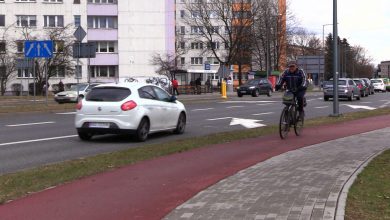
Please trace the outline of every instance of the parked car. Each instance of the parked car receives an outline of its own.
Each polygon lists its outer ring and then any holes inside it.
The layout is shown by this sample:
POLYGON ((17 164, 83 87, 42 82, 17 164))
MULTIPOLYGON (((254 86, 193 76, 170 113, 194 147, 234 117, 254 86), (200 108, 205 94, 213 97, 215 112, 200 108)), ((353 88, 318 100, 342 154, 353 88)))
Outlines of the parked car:
POLYGON ((374 87, 374 90, 378 92, 380 91, 382 92, 386 92, 386 87, 385 80, 381 78, 376 78, 378 79, 371 79, 371 82, 374 87))
POLYGON ((272 94, 273 88, 272 90, 272 85, 270 81, 266 79, 252 79, 254 80, 249 80, 248 82, 241 86, 237 87, 237 93, 238 97, 242 97, 244 95, 252 95, 253 97, 257 97, 261 94, 265 94, 270 97, 272 94))
POLYGON ((138 141, 145 141, 150 133, 171 130, 177 134, 181 134, 185 132, 187 114, 185 107, 181 102, 177 101, 175 96, 171 96, 161 87, 149 84, 139 83, 119 83, 117 84, 105 84, 97 86, 88 93, 85 99, 80 100, 77 106, 77 112, 75 120, 75 126, 81 140, 90 140, 94 135, 113 134, 133 134, 138 141))
POLYGON ((368 88, 368 95, 370 95, 375 94, 374 87, 371 82, 368 78, 361 78, 366 84, 366 85, 368 88))
MULTIPOLYGON (((360 100, 360 91, 356 84, 352 79, 348 78, 340 78, 338 81, 338 94, 339 98, 346 98, 350 101, 352 101, 355 97, 355 99, 360 100)), ((333 81, 325 81, 324 84, 324 100, 327 101, 331 98, 333 98, 333 81)))
POLYGON ((361 79, 353 79, 359 89, 360 93, 361 98, 362 97, 364 97, 368 96, 368 88, 365 82, 361 79))
POLYGON ((100 84, 95 84, 81 83, 83 84, 79 84, 71 85, 70 89, 67 90, 56 94, 55 93, 54 100, 57 102, 61 104, 62 103, 67 103, 72 102, 77 103, 79 99, 80 99, 84 98, 87 93, 93 88, 100 84))

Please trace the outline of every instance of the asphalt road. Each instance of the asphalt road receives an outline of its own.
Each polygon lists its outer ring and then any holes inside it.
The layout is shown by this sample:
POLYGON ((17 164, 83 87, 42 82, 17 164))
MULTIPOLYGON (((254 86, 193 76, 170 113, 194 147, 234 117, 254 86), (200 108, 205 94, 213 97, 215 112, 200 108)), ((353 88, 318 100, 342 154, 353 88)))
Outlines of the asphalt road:
MULTIPOLYGON (((42 165, 94 155, 102 153, 137 147, 144 144, 136 142, 129 136, 108 135, 95 137, 89 142, 84 142, 78 139, 74 125, 74 111, 64 113, 29 113, 0 115, 0 174, 9 173, 42 165)), ((225 102, 218 100, 186 105, 188 116, 188 123, 185 135, 174 135, 169 133, 153 134, 145 144, 159 143, 182 138, 202 136, 207 134, 273 125, 278 123, 281 110, 283 106, 280 100, 280 94, 272 97, 261 96, 257 98, 247 97, 241 98, 235 97, 225 102)), ((354 102, 340 101, 340 113, 360 111, 390 106, 390 93, 379 93, 354 102)), ((307 96, 308 104, 306 111, 306 118, 314 118, 328 115, 332 113, 332 102, 323 102, 321 93, 315 93, 307 96)))

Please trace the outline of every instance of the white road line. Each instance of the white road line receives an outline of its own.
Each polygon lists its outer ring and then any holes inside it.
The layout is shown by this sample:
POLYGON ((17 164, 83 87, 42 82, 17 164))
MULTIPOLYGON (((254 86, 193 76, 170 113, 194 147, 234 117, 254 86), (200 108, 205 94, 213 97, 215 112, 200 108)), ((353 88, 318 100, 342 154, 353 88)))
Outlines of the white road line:
POLYGON ((32 123, 22 124, 6 125, 6 127, 16 127, 27 126, 36 125, 49 124, 53 124, 56 122, 51 121, 49 122, 44 122, 32 123))
POLYGON ((190 110, 194 112, 199 111, 203 111, 212 110, 215 108, 206 108, 204 109, 196 109, 190 110))
POLYGON ((66 112, 62 113, 55 113, 58 115, 72 115, 78 113, 76 112, 66 112))
POLYGON ((274 103, 266 103, 262 104, 256 104, 259 106, 263 106, 272 105, 274 103))
POLYGON ((227 101, 223 102, 219 102, 219 104, 232 104, 236 103, 234 104, 241 103, 250 103, 248 104, 254 103, 252 104, 259 103, 276 103, 279 101, 227 101))
POLYGON ((362 104, 371 104, 373 102, 359 102, 362 104))
POLYGON ((267 115, 274 114, 274 112, 266 112, 264 113, 253 114, 251 115, 256 116, 267 115))
POLYGON ((232 119, 232 117, 224 117, 223 118, 219 118, 209 119, 206 120, 210 121, 214 121, 221 120, 232 119))
POLYGON ((230 106, 225 108, 229 109, 236 108, 242 108, 246 106, 230 106))
POLYGON ((389 102, 390 100, 379 100, 382 102, 389 102))
POLYGON ((318 99, 311 99, 307 100, 307 102, 309 102, 317 100, 318 99))
POLYGON ((316 107, 314 108, 321 109, 328 108, 330 106, 318 106, 320 107, 316 107))
POLYGON ((0 146, 5 146, 21 144, 36 142, 40 142, 52 140, 66 139, 69 138, 76 137, 79 135, 68 135, 70 136, 65 136, 55 137, 49 138, 37 139, 22 141, 14 142, 4 143, 0 143, 0 146))
POLYGON ((322 98, 317 98, 317 100, 322 100, 324 98, 320 97, 322 98))

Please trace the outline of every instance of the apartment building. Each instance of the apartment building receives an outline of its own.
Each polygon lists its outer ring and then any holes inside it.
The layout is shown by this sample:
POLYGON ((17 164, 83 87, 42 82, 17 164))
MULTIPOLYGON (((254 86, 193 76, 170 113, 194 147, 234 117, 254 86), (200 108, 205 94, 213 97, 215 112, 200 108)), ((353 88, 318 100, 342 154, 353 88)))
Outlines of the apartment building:
MULTIPOLYGON (((0 0, 0 31, 1 37, 6 30, 11 39, 19 42, 16 48, 23 56, 23 40, 23 34, 21 30, 27 28, 32 29, 38 40, 46 40, 39 37, 47 29, 71 25, 74 30, 80 25, 88 33, 83 42, 97 42, 96 58, 89 59, 81 59, 79 67, 75 65, 75 69, 80 70, 81 74, 67 75, 59 68, 58 74, 48 82, 52 85, 58 83, 61 79, 64 83, 87 82, 114 82, 122 78, 138 76, 155 76, 157 67, 152 65, 150 61, 153 55, 157 53, 162 54, 175 52, 175 0, 150 0, 146 1, 128 0, 124 1, 112 0, 0 0)), ((12 91, 12 84, 21 84, 24 92, 28 88, 27 84, 33 80, 32 75, 28 70, 18 70, 17 76, 8 84, 8 91, 12 91)), ((7 46, 5 41, 0 41, 0 49, 7 46)))

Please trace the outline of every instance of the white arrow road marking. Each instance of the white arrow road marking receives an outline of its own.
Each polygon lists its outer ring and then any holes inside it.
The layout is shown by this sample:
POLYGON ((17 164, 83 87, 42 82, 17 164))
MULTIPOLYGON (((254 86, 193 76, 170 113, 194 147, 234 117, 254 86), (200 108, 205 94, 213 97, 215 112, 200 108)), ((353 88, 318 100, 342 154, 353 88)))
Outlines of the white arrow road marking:
POLYGON ((79 135, 71 135, 67 136, 64 136, 48 138, 39 139, 31 140, 22 141, 14 142, 4 143, 0 143, 0 146, 4 146, 13 145, 29 143, 36 142, 40 142, 52 140, 66 139, 69 138, 76 137, 79 135))
POLYGON ((356 105, 352 105, 344 104, 344 105, 349 107, 353 109, 363 109, 370 110, 374 110, 377 109, 372 107, 366 106, 356 105))
POLYGON ((386 106, 390 104, 390 100, 389 102, 387 102, 380 106, 380 108, 383 108, 388 107, 386 106))
POLYGON ((37 56, 39 57, 40 56, 40 52, 41 46, 38 42, 37 45, 37 56))
POLYGON ((46 43, 44 43, 44 49, 47 51, 48 55, 51 55, 51 52, 46 43))
POLYGON ((51 121, 49 122, 44 122, 32 123, 22 124, 6 125, 6 127, 18 127, 25 126, 36 125, 49 124, 53 124, 56 122, 51 121))
POLYGON ((212 110, 215 108, 207 108, 203 109, 193 109, 192 111, 194 112, 199 111, 203 111, 212 110))
POLYGON ((254 128, 263 127, 267 125, 257 123, 263 121, 261 120, 246 119, 238 118, 232 118, 232 120, 229 126, 240 125, 246 128, 250 129, 254 128))
POLYGON ((314 108, 321 109, 328 108, 330 106, 318 106, 320 107, 316 107, 314 108))
POLYGON ((224 117, 223 118, 219 118, 209 119, 206 120, 210 121, 214 121, 221 120, 230 119, 233 117, 224 117))
POLYGON ((267 115, 274 114, 274 112, 266 112, 264 113, 253 114, 251 115, 256 116, 267 115))
POLYGON ((219 102, 219 104, 231 104, 246 103, 255 103, 253 104, 258 103, 278 103, 278 101, 227 101, 223 102, 219 102))
POLYGON ((358 102, 361 104, 371 104, 373 102, 358 102))
POLYGON ((27 54, 28 57, 34 47, 34 45, 35 44, 31 43, 29 48, 26 54, 27 54))

